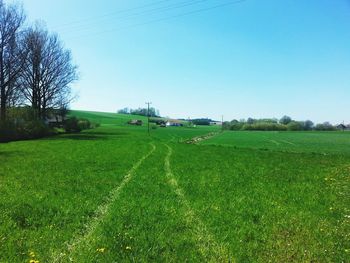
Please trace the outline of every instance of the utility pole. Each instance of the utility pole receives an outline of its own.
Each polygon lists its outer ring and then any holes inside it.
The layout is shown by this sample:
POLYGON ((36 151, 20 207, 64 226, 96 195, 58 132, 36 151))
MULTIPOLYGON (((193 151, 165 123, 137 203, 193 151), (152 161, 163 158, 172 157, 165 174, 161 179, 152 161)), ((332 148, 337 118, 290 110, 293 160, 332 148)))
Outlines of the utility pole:
POLYGON ((148 135, 150 135, 150 104, 151 106, 152 102, 146 102, 146 103, 148 106, 147 114, 148 120, 148 135))
POLYGON ((222 123, 221 127, 222 129, 222 133, 224 130, 224 116, 222 114, 222 123))

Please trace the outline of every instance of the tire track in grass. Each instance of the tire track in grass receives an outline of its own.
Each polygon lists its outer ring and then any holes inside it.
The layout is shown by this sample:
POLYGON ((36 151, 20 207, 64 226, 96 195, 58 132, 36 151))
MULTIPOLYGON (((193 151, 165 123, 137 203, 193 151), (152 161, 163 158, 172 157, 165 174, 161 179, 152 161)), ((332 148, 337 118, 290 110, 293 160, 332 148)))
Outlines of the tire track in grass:
POLYGON ((279 140, 281 141, 288 144, 295 146, 296 146, 296 144, 286 140, 279 140))
POLYGON ((66 252, 60 251, 56 251, 52 254, 50 262, 70 262, 74 260, 70 256, 85 242, 89 242, 99 224, 107 217, 111 206, 119 197, 120 193, 123 189, 132 179, 135 172, 148 157, 155 151, 156 147, 152 142, 151 145, 152 149, 132 166, 122 181, 118 186, 111 190, 108 196, 107 201, 100 205, 95 211, 95 215, 86 226, 85 230, 83 234, 79 234, 73 237, 67 245, 66 252))
POLYGON ((223 244, 216 241, 214 236, 210 233, 208 229, 202 220, 198 217, 187 199, 183 190, 179 185, 178 182, 172 173, 170 161, 173 151, 173 149, 167 144, 163 144, 167 147, 168 151, 165 158, 164 164, 166 177, 170 186, 172 187, 186 209, 186 213, 184 218, 187 224, 192 226, 194 229, 194 233, 196 238, 199 251, 206 260, 208 262, 234 262, 233 258, 229 254, 229 249, 223 244))
POLYGON ((280 143, 274 140, 269 139, 269 142, 271 142, 278 146, 280 145, 280 143))

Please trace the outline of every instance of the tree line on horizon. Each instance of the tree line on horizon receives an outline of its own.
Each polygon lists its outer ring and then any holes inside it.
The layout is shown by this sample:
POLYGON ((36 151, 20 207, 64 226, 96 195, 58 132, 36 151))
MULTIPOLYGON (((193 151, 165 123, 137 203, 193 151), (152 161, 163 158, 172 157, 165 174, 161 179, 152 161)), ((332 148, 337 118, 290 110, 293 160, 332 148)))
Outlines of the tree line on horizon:
POLYGON ((265 119, 258 119, 248 118, 247 120, 241 119, 243 120, 233 120, 229 122, 223 122, 223 129, 228 130, 246 130, 269 131, 310 131, 314 130, 321 131, 333 131, 337 130, 337 127, 328 122, 321 123, 315 125, 311 120, 301 121, 297 121, 288 116, 284 116, 279 120, 274 118, 270 119, 269 118, 265 119))
POLYGON ((142 108, 140 107, 136 109, 133 109, 131 108, 126 107, 117 111, 118 114, 123 114, 136 115, 154 117, 160 117, 160 111, 153 107, 147 108, 142 108))
MULTIPOLYGON (((334 126, 330 122, 326 122, 315 124, 312 120, 301 121, 293 120, 290 116, 285 115, 280 119, 274 118, 270 118, 256 119, 252 118, 237 120, 227 121, 222 124, 224 130, 232 130, 271 131, 310 131, 314 130, 319 131, 335 131, 341 129, 346 130, 344 129, 350 130, 350 124, 346 126, 342 125, 334 126)), ((159 112, 160 111, 152 107, 148 110, 147 108, 141 108, 133 109, 126 107, 125 108, 118 110, 117 113, 122 114, 137 115, 144 116, 157 117, 161 117, 159 112)), ((181 119, 179 120, 187 121, 195 125, 206 126, 211 125, 212 121, 218 123, 208 118, 198 118, 196 119, 181 119)))
POLYGON ((71 84, 78 79, 77 66, 73 64, 70 50, 66 49, 57 34, 49 32, 47 28, 41 23, 28 24, 26 20, 26 15, 22 6, 18 4, 7 4, 2 0, 0 0, 0 133, 1 137, 10 136, 20 137, 24 136, 44 133, 48 130, 45 121, 52 113, 57 111, 61 114, 65 114, 69 104, 73 98, 71 91, 71 84))

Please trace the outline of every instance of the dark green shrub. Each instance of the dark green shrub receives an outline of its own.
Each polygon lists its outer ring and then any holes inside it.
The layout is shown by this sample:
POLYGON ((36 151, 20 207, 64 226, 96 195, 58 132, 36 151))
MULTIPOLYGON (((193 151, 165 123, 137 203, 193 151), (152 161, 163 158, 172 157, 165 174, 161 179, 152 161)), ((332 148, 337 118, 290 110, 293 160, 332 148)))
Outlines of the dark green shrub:
POLYGON ((263 131, 286 131, 287 129, 286 125, 279 124, 275 123, 266 123, 260 122, 262 123, 248 124, 244 124, 242 128, 242 130, 263 131))
POLYGON ((239 122, 235 122, 231 124, 229 128, 230 130, 234 130, 238 131, 236 130, 241 130, 244 124, 239 122))
POLYGON ((16 140, 20 140, 40 138, 46 136, 53 134, 53 130, 48 127, 43 121, 35 119, 33 120, 13 119, 15 120, 9 120, 0 124, 0 142, 6 142, 16 140))
POLYGON ((71 133, 81 132, 83 130, 89 129, 93 128, 93 126, 89 120, 85 119, 79 119, 75 117, 72 117, 64 121, 63 128, 64 128, 66 132, 71 133))
POLYGON ((20 126, 20 128, 19 133, 26 138, 29 139, 39 138, 42 137, 52 134, 52 131, 43 121, 39 120, 33 120, 23 123, 23 126, 20 126))
POLYGON ((287 129, 290 131, 300 131, 304 129, 303 124, 300 122, 293 121, 287 124, 287 129))
POLYGON ((0 142, 6 142, 10 140, 15 137, 16 137, 16 130, 13 124, 9 122, 1 122, 0 125, 0 142))
POLYGON ((79 126, 79 122, 78 118, 74 117, 72 117, 64 121, 63 128, 64 128, 66 132, 70 133, 79 132, 82 130, 79 126))
POLYGON ((316 125, 315 130, 322 131, 335 131, 336 129, 336 127, 335 127, 331 124, 329 122, 325 122, 321 124, 318 124, 316 125))
POLYGON ((198 125, 209 126, 210 124, 210 120, 206 119, 196 119, 192 120, 193 124, 198 125))
POLYGON ((78 122, 78 128, 79 126, 80 130, 84 130, 92 128, 91 122, 89 120, 85 119, 79 119, 78 122))

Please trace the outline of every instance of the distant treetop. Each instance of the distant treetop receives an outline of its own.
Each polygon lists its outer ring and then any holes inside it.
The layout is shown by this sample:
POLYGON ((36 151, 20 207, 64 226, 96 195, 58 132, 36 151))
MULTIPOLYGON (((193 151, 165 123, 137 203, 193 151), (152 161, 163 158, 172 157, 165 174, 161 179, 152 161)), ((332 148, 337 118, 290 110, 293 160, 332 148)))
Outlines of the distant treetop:
POLYGON ((135 115, 148 116, 148 113, 150 117, 160 117, 160 111, 152 107, 149 108, 149 114, 147 108, 143 108, 133 109, 125 107, 125 108, 118 110, 117 113, 122 114, 128 114, 135 115))

